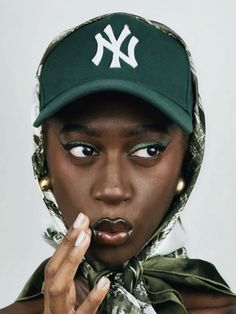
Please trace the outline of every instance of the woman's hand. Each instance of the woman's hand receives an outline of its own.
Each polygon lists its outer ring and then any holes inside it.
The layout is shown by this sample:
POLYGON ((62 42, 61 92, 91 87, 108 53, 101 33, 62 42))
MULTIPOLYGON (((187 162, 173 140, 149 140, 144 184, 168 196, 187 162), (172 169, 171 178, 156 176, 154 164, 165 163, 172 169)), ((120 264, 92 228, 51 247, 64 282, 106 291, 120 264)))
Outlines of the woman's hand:
POLYGON ((96 312, 100 304, 103 300, 109 289, 110 283, 106 277, 101 278, 98 283, 88 295, 83 302, 77 309, 75 308, 76 300, 76 292, 74 279, 77 269, 83 258, 90 244, 91 238, 91 231, 89 228, 89 221, 88 217, 81 213, 77 218, 72 227, 68 231, 68 233, 51 258, 45 268, 44 297, 44 314, 70 314, 74 313, 79 314, 92 314, 96 312))

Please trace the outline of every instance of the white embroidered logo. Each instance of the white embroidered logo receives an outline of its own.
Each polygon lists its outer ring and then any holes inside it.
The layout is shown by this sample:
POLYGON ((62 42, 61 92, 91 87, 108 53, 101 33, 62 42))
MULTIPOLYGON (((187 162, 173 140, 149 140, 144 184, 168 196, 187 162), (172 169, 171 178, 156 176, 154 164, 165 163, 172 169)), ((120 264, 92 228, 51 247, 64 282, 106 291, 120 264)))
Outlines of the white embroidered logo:
POLYGON ((131 33, 129 29, 128 25, 125 25, 117 40, 114 35, 111 25, 107 25, 104 31, 107 35, 110 41, 107 40, 102 37, 101 33, 97 33, 95 37, 97 41, 97 51, 95 57, 91 61, 97 66, 99 65, 102 59, 104 51, 104 47, 111 51, 113 55, 112 61, 109 68, 121 68, 120 59, 121 59, 128 64, 134 68, 138 67, 138 64, 135 58, 135 48, 139 40, 134 36, 131 37, 128 46, 128 55, 126 55, 120 50, 121 46, 124 41, 131 33))

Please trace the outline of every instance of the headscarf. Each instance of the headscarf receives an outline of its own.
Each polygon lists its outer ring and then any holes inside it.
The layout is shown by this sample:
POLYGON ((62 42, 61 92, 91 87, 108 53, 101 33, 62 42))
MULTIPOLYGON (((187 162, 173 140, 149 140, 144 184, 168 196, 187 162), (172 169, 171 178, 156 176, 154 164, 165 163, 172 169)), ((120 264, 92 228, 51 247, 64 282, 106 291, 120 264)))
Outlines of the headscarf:
MULTIPOLYGON (((188 258, 185 247, 179 247, 165 255, 160 254, 160 248, 170 235, 174 227, 180 223, 180 215, 188 199, 197 179, 203 159, 205 140, 205 123, 204 114, 200 99, 196 74, 190 53, 184 41, 170 28, 158 22, 146 20, 161 31, 173 37, 182 44, 187 53, 192 74, 194 99, 193 114, 193 131, 190 136, 188 146, 183 163, 182 174, 185 181, 185 188, 179 195, 175 196, 167 213, 155 232, 137 255, 132 258, 121 266, 119 271, 115 272, 105 268, 101 263, 84 259, 78 270, 88 281, 91 289, 103 275, 109 276, 111 283, 109 293, 99 309, 99 313, 125 314, 152 313, 173 313, 180 314, 187 313, 178 289, 179 286, 194 291, 199 290, 221 292, 232 296, 232 293, 213 265, 203 261, 188 258)), ((56 246, 62 241, 67 231, 67 227, 52 191, 48 190, 42 192, 43 199, 53 219, 54 225, 46 230, 45 235, 46 239, 53 242, 56 246)), ((47 165, 44 152, 42 126, 34 129, 34 150, 32 158, 34 174, 38 183, 47 173, 47 165)), ((43 275, 39 276, 45 264, 40 269, 36 271, 23 290, 18 299, 23 300, 41 293, 43 275), (36 289, 33 283, 36 278, 39 282, 36 289)), ((34 118, 39 115, 39 96, 40 88, 39 81, 43 60, 39 66, 36 78, 36 90, 34 118)), ((94 22, 102 16, 67 31, 55 38, 46 51, 45 55, 59 42, 66 36, 85 24, 94 22)))

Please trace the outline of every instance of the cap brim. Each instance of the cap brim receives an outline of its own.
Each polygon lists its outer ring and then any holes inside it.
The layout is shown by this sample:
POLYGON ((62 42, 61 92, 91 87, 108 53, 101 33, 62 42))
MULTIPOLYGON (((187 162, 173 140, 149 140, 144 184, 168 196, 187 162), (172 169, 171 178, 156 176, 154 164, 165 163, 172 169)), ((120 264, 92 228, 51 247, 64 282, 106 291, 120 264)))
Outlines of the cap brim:
POLYGON ((46 120, 50 118, 60 110, 69 104, 76 100, 80 98, 94 93, 108 91, 114 91, 126 93, 140 98, 148 102, 152 105, 157 108, 186 132, 189 133, 193 132, 192 120, 191 116, 180 107, 176 102, 164 95, 158 92, 154 91, 147 87, 137 83, 123 80, 110 79, 108 80, 99 80, 91 81, 82 85, 76 86, 66 91, 58 96, 48 103, 46 107, 42 109, 36 120, 33 122, 34 127, 38 127, 46 120))

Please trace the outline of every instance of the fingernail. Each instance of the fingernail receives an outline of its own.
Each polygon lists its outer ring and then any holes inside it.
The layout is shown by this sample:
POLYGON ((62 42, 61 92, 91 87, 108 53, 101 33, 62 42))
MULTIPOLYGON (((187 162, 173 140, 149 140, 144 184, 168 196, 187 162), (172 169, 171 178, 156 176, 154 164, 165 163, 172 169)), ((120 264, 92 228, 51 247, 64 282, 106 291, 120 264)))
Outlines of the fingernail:
POLYGON ((75 242, 75 246, 79 247, 84 241, 86 237, 86 233, 83 231, 81 231, 76 241, 75 242))
POLYGON ((100 289, 104 288, 106 285, 107 287, 108 281, 107 277, 104 276, 100 278, 97 284, 97 288, 100 289))
POLYGON ((78 228, 84 223, 85 219, 85 215, 82 213, 80 213, 76 219, 73 225, 74 228, 78 228))

